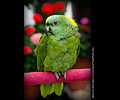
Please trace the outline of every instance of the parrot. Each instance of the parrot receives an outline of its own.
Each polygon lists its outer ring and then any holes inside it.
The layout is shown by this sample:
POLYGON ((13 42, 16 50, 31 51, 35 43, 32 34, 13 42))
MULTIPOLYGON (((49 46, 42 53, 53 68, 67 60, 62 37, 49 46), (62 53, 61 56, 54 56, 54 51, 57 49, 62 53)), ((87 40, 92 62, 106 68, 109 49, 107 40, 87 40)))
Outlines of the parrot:
POLYGON ((45 98, 47 97, 45 96, 52 94, 54 91, 56 95, 60 96, 62 95, 63 87, 63 82, 59 83, 59 77, 62 76, 63 76, 64 80, 66 80, 66 71, 71 68, 72 68, 75 63, 80 52, 81 43, 80 42, 78 31, 79 29, 75 21, 71 18, 65 15, 52 15, 48 17, 47 18, 45 21, 45 33, 43 33, 41 38, 40 38, 38 43, 36 47, 37 65, 37 71, 39 72, 44 71, 52 72, 54 73, 56 77, 57 83, 46 84, 42 84, 40 85, 40 89, 41 95, 45 98))

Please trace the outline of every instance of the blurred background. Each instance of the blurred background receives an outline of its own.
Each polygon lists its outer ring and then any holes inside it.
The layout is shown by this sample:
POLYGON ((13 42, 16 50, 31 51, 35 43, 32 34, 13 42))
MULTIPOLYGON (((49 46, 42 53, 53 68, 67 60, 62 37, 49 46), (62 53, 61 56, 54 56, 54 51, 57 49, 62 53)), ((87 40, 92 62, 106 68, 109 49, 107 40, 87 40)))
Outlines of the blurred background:
MULTIPOLYGON (((81 50, 78 58, 76 63, 73 67, 73 69, 91 68, 91 19, 91 4, 90 0, 24 0, 24 73, 31 72, 36 72, 37 70, 37 66, 36 51, 35 49, 39 40, 44 32, 45 21, 48 16, 56 14, 69 16, 69 17, 73 18, 78 25, 79 29, 79 33, 78 31, 80 42, 81 40, 81 50)), ((40 94, 39 85, 31 86, 24 86, 24 100, 90 100, 91 91, 90 88, 90 81, 78 81, 76 82, 64 83, 64 88, 62 96, 58 96, 54 94, 54 93, 48 96, 44 99, 40 94)))

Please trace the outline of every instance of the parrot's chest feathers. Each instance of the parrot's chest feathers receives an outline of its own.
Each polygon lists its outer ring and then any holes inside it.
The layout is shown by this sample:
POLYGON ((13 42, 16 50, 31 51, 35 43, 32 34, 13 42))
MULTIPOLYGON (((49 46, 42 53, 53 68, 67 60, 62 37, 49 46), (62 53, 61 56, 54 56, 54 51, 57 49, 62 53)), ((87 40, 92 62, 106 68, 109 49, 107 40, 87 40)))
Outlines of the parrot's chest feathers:
POLYGON ((60 70, 61 72, 65 71, 70 68, 75 64, 77 57, 77 51, 79 40, 78 35, 73 35, 75 36, 72 36, 68 38, 61 40, 59 40, 53 36, 49 37, 47 48, 47 53, 46 57, 44 61, 44 70, 47 71, 59 72, 60 70))

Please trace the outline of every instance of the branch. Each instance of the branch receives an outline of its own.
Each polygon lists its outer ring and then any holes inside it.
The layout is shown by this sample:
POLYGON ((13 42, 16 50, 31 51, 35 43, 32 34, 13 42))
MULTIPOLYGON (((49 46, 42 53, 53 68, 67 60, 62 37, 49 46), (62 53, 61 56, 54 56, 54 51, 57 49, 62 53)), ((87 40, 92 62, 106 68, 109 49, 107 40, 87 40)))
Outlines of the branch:
MULTIPOLYGON (((50 72, 30 72, 28 73, 24 73, 24 86, 33 85, 44 84, 53 83, 57 83, 56 77, 55 77, 54 73, 50 72)), ((87 69, 70 69, 66 71, 66 80, 64 81, 63 77, 62 76, 59 78, 59 82, 69 82, 80 81, 90 80, 91 78, 91 69, 89 68, 85 68, 87 69)))

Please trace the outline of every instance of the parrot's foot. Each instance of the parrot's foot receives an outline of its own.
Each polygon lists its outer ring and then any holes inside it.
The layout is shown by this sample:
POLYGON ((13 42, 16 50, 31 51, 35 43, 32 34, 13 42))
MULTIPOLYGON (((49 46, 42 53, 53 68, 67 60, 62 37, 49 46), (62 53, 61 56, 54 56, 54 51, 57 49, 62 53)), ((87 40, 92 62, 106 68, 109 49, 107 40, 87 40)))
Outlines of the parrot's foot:
POLYGON ((66 71, 64 72, 62 72, 62 76, 64 76, 64 82, 66 79, 66 71))
MULTIPOLYGON (((59 79, 60 75, 61 76, 60 72, 56 73, 55 74, 57 81, 58 83, 59 79)), ((65 82, 66 78, 66 71, 61 73, 63 74, 62 75, 64 79, 65 82)))
POLYGON ((59 77, 62 75, 58 72, 59 73, 55 73, 55 75, 58 83, 59 80, 59 77))

